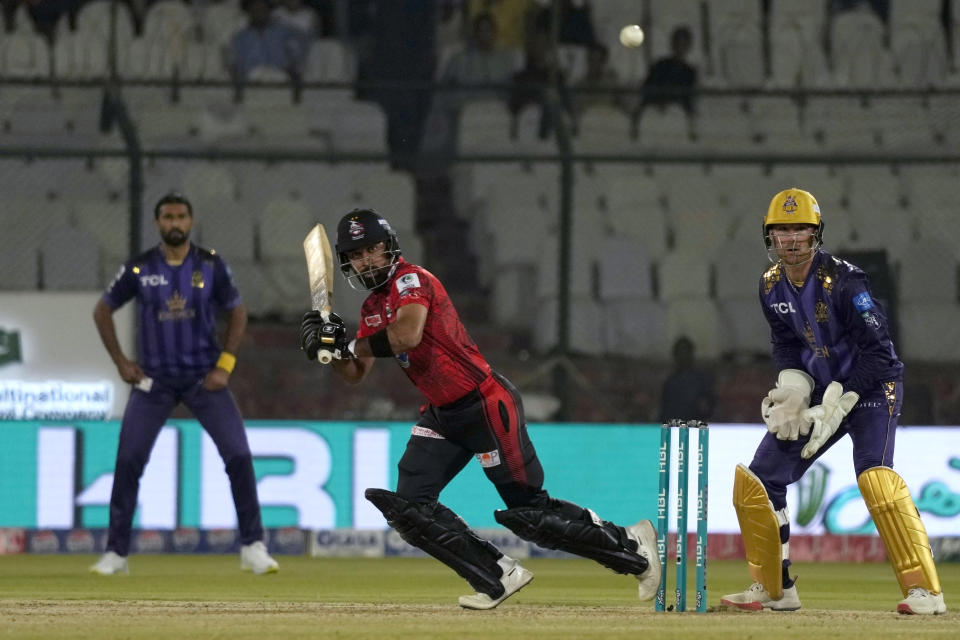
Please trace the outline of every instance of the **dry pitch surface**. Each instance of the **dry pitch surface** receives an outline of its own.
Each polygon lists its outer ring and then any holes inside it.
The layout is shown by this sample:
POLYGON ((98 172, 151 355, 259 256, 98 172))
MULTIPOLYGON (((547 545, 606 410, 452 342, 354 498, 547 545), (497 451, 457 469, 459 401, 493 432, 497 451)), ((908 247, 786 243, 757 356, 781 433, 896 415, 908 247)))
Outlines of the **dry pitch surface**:
MULTIPOLYGON (((804 638, 957 638, 959 602, 950 596, 960 593, 960 564, 943 564, 940 568, 950 614, 933 617, 898 616, 894 611, 899 594, 889 565, 796 565, 804 610, 792 613, 742 613, 713 609, 706 614, 654 613, 651 603, 638 603, 633 579, 611 573, 585 560, 544 560, 524 562, 536 573, 535 581, 496 610, 472 613, 456 606, 456 596, 470 591, 462 580, 430 559, 320 559, 281 557, 281 573, 265 577, 241 573, 235 556, 143 556, 132 557, 130 576, 100 577, 86 573, 93 556, 0 556, 0 638, 267 638, 525 638, 804 638)), ((748 579, 742 562, 714 562, 709 567, 710 605, 716 605, 722 595, 745 587, 748 579)), ((690 605, 694 597, 691 572, 690 605)))

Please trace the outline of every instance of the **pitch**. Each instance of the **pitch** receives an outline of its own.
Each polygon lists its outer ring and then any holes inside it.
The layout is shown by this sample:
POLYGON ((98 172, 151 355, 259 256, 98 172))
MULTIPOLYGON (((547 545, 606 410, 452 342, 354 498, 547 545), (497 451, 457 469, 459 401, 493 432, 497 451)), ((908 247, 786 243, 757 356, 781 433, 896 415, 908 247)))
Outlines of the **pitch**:
MULTIPOLYGON (((744 562, 712 562, 708 568, 709 613, 654 613, 652 603, 637 603, 634 579, 610 573, 585 560, 528 560, 524 562, 537 576, 532 584, 495 610, 486 613, 459 609, 456 596, 470 592, 465 583, 436 561, 416 558, 362 559, 322 559, 280 556, 281 573, 258 577, 240 572, 236 556, 138 555, 130 558, 130 576, 99 577, 86 572, 94 556, 0 555, 0 627, 8 637, 65 638, 258 638, 489 638, 493 637, 554 638, 737 638, 754 637, 803 638, 820 637, 827 629, 836 638, 954 638, 960 602, 960 564, 938 565, 950 612, 944 616, 918 618, 895 614, 899 592, 888 564, 795 564, 804 609, 795 613, 747 613, 716 610, 722 595, 748 586, 744 562)), ((672 589, 672 562, 668 567, 672 589)))

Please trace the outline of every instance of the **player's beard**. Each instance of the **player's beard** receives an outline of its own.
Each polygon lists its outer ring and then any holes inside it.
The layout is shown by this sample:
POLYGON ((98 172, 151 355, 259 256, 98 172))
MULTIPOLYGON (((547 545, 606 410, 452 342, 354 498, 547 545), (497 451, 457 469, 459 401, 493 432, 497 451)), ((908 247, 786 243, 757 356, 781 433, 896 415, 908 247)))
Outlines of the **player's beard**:
POLYGON ((383 267, 377 267, 367 270, 360 274, 360 277, 367 289, 374 289, 379 287, 385 283, 389 276, 390 264, 383 267))
POLYGON ((187 242, 189 238, 189 231, 183 231, 179 229, 171 229, 170 231, 161 234, 163 242, 169 246, 176 247, 180 246, 187 242))

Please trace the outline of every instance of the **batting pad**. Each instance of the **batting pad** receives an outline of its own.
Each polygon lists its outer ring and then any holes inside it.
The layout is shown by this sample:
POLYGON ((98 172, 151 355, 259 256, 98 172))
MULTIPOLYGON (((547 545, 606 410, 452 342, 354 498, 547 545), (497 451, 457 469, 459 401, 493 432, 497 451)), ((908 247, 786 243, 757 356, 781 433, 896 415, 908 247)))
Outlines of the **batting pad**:
POLYGON ((921 587, 934 594, 940 594, 941 587, 933 559, 928 537, 914 502, 903 479, 889 467, 878 466, 865 470, 858 478, 858 485, 864 500, 885 545, 902 592, 905 597, 911 588, 921 587))
POLYGON ((739 522, 750 573, 754 581, 760 583, 772 599, 777 600, 783 598, 782 573, 782 546, 780 538, 780 524, 765 489, 757 476, 741 463, 736 466, 733 494, 733 502, 739 522))

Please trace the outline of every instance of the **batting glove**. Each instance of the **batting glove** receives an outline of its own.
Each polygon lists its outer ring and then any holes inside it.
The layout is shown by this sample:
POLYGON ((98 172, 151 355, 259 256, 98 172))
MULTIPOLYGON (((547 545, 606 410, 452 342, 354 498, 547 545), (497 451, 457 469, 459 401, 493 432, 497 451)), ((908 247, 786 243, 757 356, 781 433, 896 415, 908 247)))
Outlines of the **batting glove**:
POLYGON ((309 360, 316 360, 320 351, 329 351, 333 357, 338 358, 353 357, 348 348, 349 341, 343 320, 335 313, 330 313, 325 321, 320 311, 313 310, 304 314, 301 324, 300 333, 300 347, 305 353, 309 360))
POLYGON ((804 418, 813 422, 812 433, 809 441, 803 448, 801 452, 802 458, 807 459, 813 456, 838 429, 845 416, 852 410, 859 400, 859 395, 855 392, 849 391, 844 393, 841 383, 834 381, 826 387, 821 404, 810 408, 803 412, 804 418))
POLYGON ((775 388, 770 390, 762 401, 761 414, 769 432, 775 434, 779 440, 797 440, 799 435, 808 435, 811 421, 803 417, 803 411, 809 407, 809 403, 814 384, 812 377, 798 369, 785 369, 780 372, 775 388))

